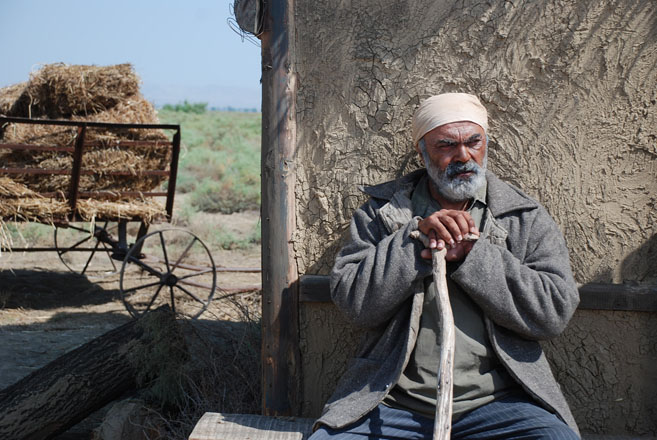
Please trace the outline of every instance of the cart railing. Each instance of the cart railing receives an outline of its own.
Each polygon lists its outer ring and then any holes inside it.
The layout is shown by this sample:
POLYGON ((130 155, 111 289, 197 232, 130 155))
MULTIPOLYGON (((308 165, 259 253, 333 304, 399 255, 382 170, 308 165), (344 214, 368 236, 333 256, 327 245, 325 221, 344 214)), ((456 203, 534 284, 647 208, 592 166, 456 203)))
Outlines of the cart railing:
MULTIPOLYGON (((77 127, 77 134, 74 146, 43 145, 15 143, 0 143, 0 149, 41 151, 54 152, 67 152, 73 154, 73 163, 71 169, 16 168, 0 166, 0 175, 71 175, 69 187, 66 195, 59 192, 36 192, 41 196, 50 198, 65 196, 70 208, 67 220, 72 221, 77 219, 76 210, 79 198, 100 199, 115 197, 166 197, 165 209, 167 220, 171 219, 173 208, 180 150, 180 125, 174 124, 139 124, 60 120, 47 120, 0 116, 0 128, 8 123, 49 125, 77 127), (114 130, 121 129, 157 129, 174 131, 172 141, 119 140, 112 145, 122 147, 145 146, 155 145, 171 147, 172 152, 168 170, 144 170, 139 172, 138 176, 159 176, 168 177, 167 192, 152 191, 148 192, 134 191, 80 191, 80 177, 84 175, 100 175, 98 171, 83 169, 82 165, 85 148, 101 145, 99 141, 85 141, 85 135, 88 128, 94 128, 114 130)), ((103 176, 134 176, 135 174, 129 171, 102 171, 103 176)))

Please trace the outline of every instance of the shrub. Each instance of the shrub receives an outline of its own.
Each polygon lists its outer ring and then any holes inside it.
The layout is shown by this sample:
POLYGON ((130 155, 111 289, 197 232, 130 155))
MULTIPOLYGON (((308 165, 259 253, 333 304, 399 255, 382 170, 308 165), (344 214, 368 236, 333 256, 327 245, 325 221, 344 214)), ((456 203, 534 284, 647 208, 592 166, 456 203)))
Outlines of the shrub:
POLYGON ((205 179, 198 184, 191 196, 191 204, 199 210, 204 212, 231 214, 229 213, 253 209, 258 209, 260 204, 260 191, 252 186, 229 179, 224 179, 218 182, 213 180, 205 179))
POLYGON ((179 112, 187 113, 202 114, 206 112, 207 110, 208 103, 203 102, 193 103, 189 103, 186 99, 183 103, 179 103, 174 105, 169 104, 165 104, 162 108, 165 110, 179 112))

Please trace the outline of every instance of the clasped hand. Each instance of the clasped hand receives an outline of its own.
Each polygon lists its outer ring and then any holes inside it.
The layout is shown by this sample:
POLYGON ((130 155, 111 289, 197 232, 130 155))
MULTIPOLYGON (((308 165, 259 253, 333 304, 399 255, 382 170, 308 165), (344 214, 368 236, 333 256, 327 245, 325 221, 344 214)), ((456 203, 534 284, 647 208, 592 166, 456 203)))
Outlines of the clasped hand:
POLYGON ((469 212, 457 210, 442 209, 421 220, 418 225, 420 231, 429 238, 429 247, 422 250, 421 257, 427 259, 432 259, 431 249, 436 249, 441 250, 447 247, 446 261, 459 261, 463 260, 473 247, 474 242, 463 240, 467 233, 479 236, 479 231, 469 212))

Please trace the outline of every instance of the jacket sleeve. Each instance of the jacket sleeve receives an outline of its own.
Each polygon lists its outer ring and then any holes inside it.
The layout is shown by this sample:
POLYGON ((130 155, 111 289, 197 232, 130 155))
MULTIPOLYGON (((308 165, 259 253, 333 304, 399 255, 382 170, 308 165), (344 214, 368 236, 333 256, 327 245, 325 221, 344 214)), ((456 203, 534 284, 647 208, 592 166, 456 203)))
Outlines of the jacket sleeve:
POLYGON ((352 323, 359 327, 374 328, 384 323, 394 315, 400 305, 414 293, 413 284, 431 274, 431 263, 423 260, 419 255, 423 247, 419 241, 409 237, 410 232, 417 229, 419 217, 414 218, 390 234, 377 214, 377 201, 370 201, 355 212, 350 225, 350 241, 342 248, 337 257, 330 277, 331 293, 334 303, 352 323))
MULTIPOLYGON (((525 213, 519 224, 528 224, 529 229, 522 232, 524 238, 509 249, 492 243, 484 239, 478 241, 459 268, 452 276, 495 324, 505 327, 528 339, 539 340, 557 336, 565 329, 579 302, 579 294, 571 272, 568 253, 563 237, 557 225, 543 208, 539 207, 533 218, 525 213)), ((514 241, 514 237, 510 235, 508 241, 514 241)))

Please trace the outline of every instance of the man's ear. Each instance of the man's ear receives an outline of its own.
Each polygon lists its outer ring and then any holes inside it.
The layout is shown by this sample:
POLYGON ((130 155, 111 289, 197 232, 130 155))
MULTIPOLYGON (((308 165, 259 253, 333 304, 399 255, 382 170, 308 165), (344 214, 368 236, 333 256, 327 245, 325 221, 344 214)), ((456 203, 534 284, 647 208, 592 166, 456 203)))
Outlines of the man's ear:
POLYGON ((422 150, 425 146, 425 143, 424 138, 421 138, 414 146, 415 150, 421 155, 422 154, 422 150))
POLYGON ((426 166, 427 165, 425 160, 426 148, 426 144, 424 138, 421 138, 415 146, 415 150, 416 150, 420 158, 420 161, 426 166))

